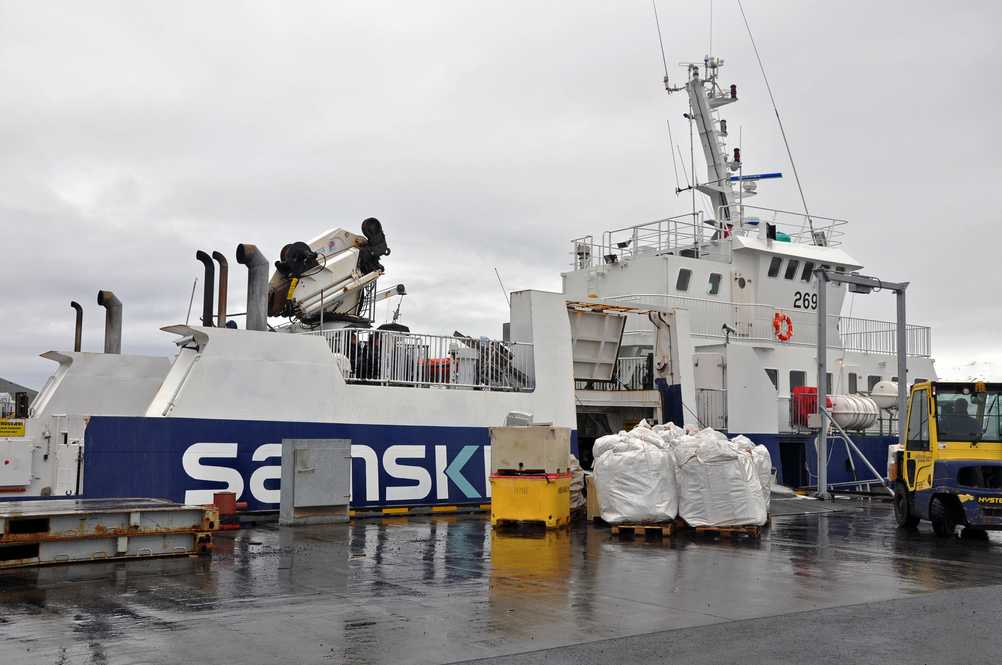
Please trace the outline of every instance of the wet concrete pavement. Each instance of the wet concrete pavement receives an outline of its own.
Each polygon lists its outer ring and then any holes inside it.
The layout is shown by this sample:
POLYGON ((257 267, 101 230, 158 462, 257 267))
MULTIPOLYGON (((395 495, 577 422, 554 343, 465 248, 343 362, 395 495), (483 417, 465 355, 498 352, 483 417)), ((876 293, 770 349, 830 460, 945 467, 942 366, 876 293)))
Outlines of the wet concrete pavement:
POLYGON ((519 655, 508 662, 642 662, 640 644, 663 656, 692 650, 685 662, 713 654, 733 653, 726 637, 760 624, 763 645, 803 656, 786 662, 805 661, 812 654, 810 634, 842 644, 867 643, 854 634, 868 627, 880 638, 887 625, 874 625, 879 617, 931 615, 921 607, 939 606, 933 618, 970 610, 1000 626, 994 585, 1002 585, 1002 539, 995 533, 988 542, 936 539, 926 525, 911 533, 896 531, 888 504, 852 504, 848 511, 778 516, 758 543, 713 542, 681 537, 671 542, 618 542, 603 528, 581 525, 568 532, 524 534, 493 533, 483 516, 426 517, 357 522, 346 526, 283 528, 273 525, 218 535, 216 557, 74 565, 0 573, 0 663, 441 663, 519 655), (960 608, 951 593, 974 604, 960 608))

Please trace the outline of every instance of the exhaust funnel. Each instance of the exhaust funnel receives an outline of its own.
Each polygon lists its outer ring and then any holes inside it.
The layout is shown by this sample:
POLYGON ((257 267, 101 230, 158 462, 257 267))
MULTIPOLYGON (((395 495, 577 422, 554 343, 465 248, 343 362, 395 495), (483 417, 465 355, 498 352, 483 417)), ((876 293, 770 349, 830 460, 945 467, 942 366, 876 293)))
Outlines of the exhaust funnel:
POLYGON ((104 350, 105 354, 121 354, 122 320, 123 307, 121 302, 112 291, 102 290, 98 292, 97 301, 98 305, 106 308, 104 350))
POLYGON ((217 308, 218 312, 217 321, 217 326, 221 328, 226 327, 227 319, 228 275, 228 262, 225 256, 221 253, 217 251, 212 251, 212 258, 219 263, 219 275, 218 298, 217 308))
POLYGON ((203 264, 204 268, 203 293, 203 303, 201 320, 203 326, 209 327, 213 327, 213 307, 215 266, 210 255, 200 249, 196 253, 195 258, 203 264))
POLYGON ((254 244, 241 244, 237 246, 236 255, 238 263, 248 266, 248 282, 246 316, 246 329, 263 331, 267 330, 267 308, 269 269, 268 261, 254 244))

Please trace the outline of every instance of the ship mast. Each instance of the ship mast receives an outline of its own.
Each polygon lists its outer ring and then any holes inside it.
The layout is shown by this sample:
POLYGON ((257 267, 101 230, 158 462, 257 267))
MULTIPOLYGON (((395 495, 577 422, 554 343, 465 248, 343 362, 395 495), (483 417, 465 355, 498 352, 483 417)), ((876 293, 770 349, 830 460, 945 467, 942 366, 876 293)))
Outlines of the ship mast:
POLYGON ((725 139, 727 135, 726 120, 717 118, 715 112, 721 107, 737 101, 737 88, 732 84, 725 92, 718 83, 719 70, 723 65, 723 60, 707 55, 702 63, 682 63, 687 69, 688 80, 684 86, 672 86, 665 76, 666 90, 670 93, 685 91, 689 99, 690 112, 686 115, 697 127, 707 167, 707 182, 693 186, 710 198, 713 212, 721 223, 733 224, 732 218, 737 196, 731 178, 732 173, 739 171, 741 165, 740 150, 735 148, 732 155, 728 155, 725 139), (704 76, 699 76, 702 65, 704 76))

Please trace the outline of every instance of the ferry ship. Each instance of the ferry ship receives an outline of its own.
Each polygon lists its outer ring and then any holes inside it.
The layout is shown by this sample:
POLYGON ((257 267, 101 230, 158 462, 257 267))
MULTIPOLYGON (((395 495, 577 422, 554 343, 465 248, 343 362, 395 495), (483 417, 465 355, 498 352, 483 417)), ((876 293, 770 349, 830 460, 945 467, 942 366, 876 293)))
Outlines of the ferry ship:
MULTIPOLYGON (((253 510, 277 510, 283 438, 350 438, 352 505, 357 509, 485 504, 489 499, 489 427, 503 424, 512 412, 572 430, 572 447, 587 468, 593 440, 647 418, 747 435, 770 449, 778 481, 793 487, 811 486, 817 470, 808 414, 816 409, 816 332, 818 299, 816 267, 850 273, 863 267, 842 248, 845 221, 746 204, 763 176, 744 174, 738 149, 728 154, 726 122, 718 110, 737 101, 737 88, 718 84, 722 61, 711 57, 688 67, 686 85, 668 89, 689 95, 689 119, 700 138, 707 166, 707 182, 692 185, 710 202, 712 213, 693 212, 572 240, 572 269, 563 274, 563 292, 522 291, 511 294, 509 320, 497 339, 417 334, 396 322, 375 327, 375 303, 406 291, 401 285, 378 289, 389 247, 380 222, 367 218, 359 235, 340 228, 282 248, 273 271, 256 245, 238 245, 235 258, 248 269, 248 296, 243 329, 235 329, 227 310, 228 262, 221 252, 195 254, 205 269, 201 321, 163 327, 177 338, 174 359, 121 355, 122 304, 107 290, 97 296, 106 313, 105 354, 75 350, 43 353, 59 367, 31 405, 28 419, 5 428, 0 444, 0 491, 27 496, 155 497, 188 503, 209 503, 216 491, 232 491, 253 510)), ((928 327, 908 326, 908 378, 895 376, 895 324, 831 314, 828 329, 830 385, 841 408, 832 410, 874 468, 886 469, 886 448, 896 440, 895 414, 873 400, 894 381, 935 379, 928 327)), ((854 454, 834 436, 828 444, 831 484, 864 487, 870 482, 854 454)), ((843 309, 847 287, 828 285, 832 313, 843 309)))
POLYGON ((162 328, 177 337, 174 359, 121 354, 122 305, 111 291, 101 291, 97 302, 107 308, 105 352, 53 351, 42 355, 59 364, 13 435, 0 438, 0 491, 20 496, 157 497, 192 504, 211 503, 215 492, 231 491, 252 510, 279 509, 282 441, 293 438, 350 439, 352 507, 364 510, 403 506, 481 505, 490 501, 489 427, 503 425, 510 414, 575 429, 571 320, 562 294, 533 291, 513 292, 506 339, 418 334, 395 322, 374 328, 375 303, 389 295, 404 293, 402 285, 379 291, 376 282, 385 273, 379 258, 390 253, 379 221, 367 219, 360 235, 336 228, 307 243, 289 243, 272 270, 258 247, 247 244, 237 246, 236 259, 249 268, 246 325, 238 330, 226 314, 227 260, 222 253, 197 252, 205 267, 203 307, 200 325, 178 324, 162 328), (219 296, 214 298, 216 263, 221 276, 219 296))

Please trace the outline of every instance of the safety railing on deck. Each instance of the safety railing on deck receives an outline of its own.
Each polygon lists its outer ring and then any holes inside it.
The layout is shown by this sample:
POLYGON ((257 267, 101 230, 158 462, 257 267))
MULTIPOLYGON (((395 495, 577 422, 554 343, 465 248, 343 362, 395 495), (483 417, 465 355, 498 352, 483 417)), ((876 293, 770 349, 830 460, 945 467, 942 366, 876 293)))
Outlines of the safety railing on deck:
POLYGON ((791 211, 738 204, 733 206, 722 206, 716 209, 717 219, 706 219, 702 211, 694 212, 603 232, 597 242, 592 234, 572 239, 572 268, 582 269, 625 261, 638 256, 674 254, 699 258, 726 260, 730 259, 731 245, 729 239, 734 236, 752 237, 767 239, 766 224, 776 226, 776 242, 785 242, 836 247, 842 244, 846 220, 805 214, 791 211))
POLYGON ((613 264, 640 256, 675 254, 697 258, 729 258, 730 244, 722 241, 726 235, 723 230, 705 222, 702 212, 686 214, 604 232, 597 243, 592 235, 572 239, 572 266, 577 270, 605 264, 613 264))
MULTIPOLYGON (((660 294, 635 294, 610 298, 606 300, 637 306, 645 305, 670 308, 676 307, 688 310, 692 334, 705 337, 724 338, 728 332, 722 328, 726 323, 734 332, 729 334, 734 338, 798 345, 817 345, 817 312, 782 308, 761 304, 751 304, 660 294), (787 317, 792 325, 792 335, 787 342, 778 342, 774 323, 777 314, 787 317)), ((833 315, 828 315, 828 343, 830 347, 865 353, 884 354, 896 354, 896 324, 891 322, 833 315)), ((906 328, 907 353, 911 356, 928 357, 931 353, 931 331, 930 327, 908 324, 906 328)), ((782 325, 786 332, 785 320, 782 325)))
POLYGON ((533 345, 525 343, 506 342, 482 338, 420 334, 364 329, 339 329, 304 333, 323 337, 336 357, 347 382, 383 385, 529 392, 535 389, 533 345))
POLYGON ((841 245, 847 220, 810 215, 798 212, 740 204, 732 206, 722 206, 717 209, 717 224, 726 226, 731 233, 748 237, 757 237, 766 238, 765 226, 770 223, 776 227, 778 242, 786 242, 834 247, 841 245))
POLYGON ((617 359, 616 372, 612 381, 576 381, 576 388, 580 389, 597 390, 653 390, 652 359, 650 355, 632 357, 621 357, 617 359))

